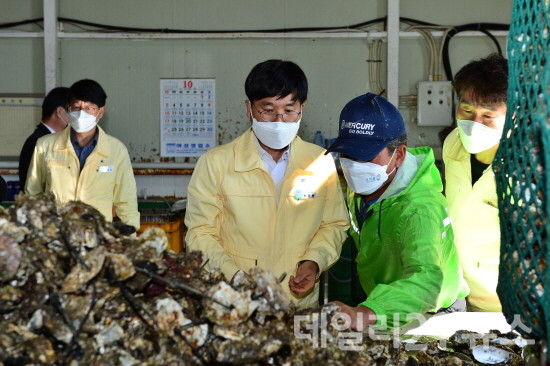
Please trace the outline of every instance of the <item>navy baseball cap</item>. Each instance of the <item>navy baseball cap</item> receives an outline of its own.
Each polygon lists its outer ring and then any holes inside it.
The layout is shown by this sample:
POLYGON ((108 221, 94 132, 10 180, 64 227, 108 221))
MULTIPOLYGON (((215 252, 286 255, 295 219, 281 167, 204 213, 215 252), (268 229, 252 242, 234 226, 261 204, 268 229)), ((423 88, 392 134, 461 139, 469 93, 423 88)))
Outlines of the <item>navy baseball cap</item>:
POLYGON ((405 125, 399 110, 384 98, 376 94, 368 93, 355 98, 346 104, 341 113, 339 121, 340 125, 338 137, 326 152, 336 152, 344 154, 358 160, 369 161, 376 157, 381 150, 390 142, 396 138, 406 133, 405 125))

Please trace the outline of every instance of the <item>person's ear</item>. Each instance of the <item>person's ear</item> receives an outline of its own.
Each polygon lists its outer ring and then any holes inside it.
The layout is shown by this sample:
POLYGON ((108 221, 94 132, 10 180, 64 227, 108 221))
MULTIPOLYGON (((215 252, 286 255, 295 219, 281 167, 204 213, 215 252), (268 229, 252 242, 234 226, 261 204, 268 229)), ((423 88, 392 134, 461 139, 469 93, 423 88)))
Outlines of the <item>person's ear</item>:
POLYGON ((58 119, 63 119, 64 115, 69 113, 63 108, 64 107, 58 106, 55 110, 55 114, 58 119))
POLYGON ((248 100, 245 101, 246 114, 247 118, 252 119, 251 108, 251 102, 248 100))
POLYGON ((106 106, 102 106, 104 107, 101 107, 97 116, 97 121, 98 121, 103 117, 106 110, 106 106))
POLYGON ((406 157, 407 150, 406 149, 406 145, 399 145, 396 149, 395 153, 395 157, 396 167, 399 168, 403 163, 406 157))

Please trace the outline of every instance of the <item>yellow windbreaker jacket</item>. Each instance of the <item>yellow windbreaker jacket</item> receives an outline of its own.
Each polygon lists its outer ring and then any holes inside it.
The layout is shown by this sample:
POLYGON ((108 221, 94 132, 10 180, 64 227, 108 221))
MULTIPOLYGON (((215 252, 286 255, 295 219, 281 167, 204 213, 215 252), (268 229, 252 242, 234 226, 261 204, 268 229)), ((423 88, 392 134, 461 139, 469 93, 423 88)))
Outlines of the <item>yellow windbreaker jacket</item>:
POLYGON ((316 306, 318 302, 318 283, 312 292, 302 298, 292 295, 288 287, 289 276, 294 274, 298 263, 303 260, 312 260, 318 264, 321 271, 325 271, 338 259, 349 222, 333 159, 330 155, 324 155, 324 149, 296 138, 291 142, 290 157, 285 176, 281 184, 279 198, 276 200, 276 186, 260 158, 251 128, 232 142, 207 151, 198 161, 188 189, 188 201, 185 220, 188 231, 186 238, 188 250, 201 250, 208 259, 207 269, 220 268, 229 281, 239 269, 246 271, 255 266, 270 270, 278 277, 286 272, 287 276, 282 285, 299 308, 316 306))
POLYGON ((113 219, 112 208, 124 223, 139 228, 140 224, 140 215, 137 208, 137 201, 136 184, 128 152, 124 144, 117 139, 108 135, 98 126, 99 132, 97 144, 95 148, 86 160, 84 167, 80 170, 80 164, 70 140, 70 126, 57 133, 48 135, 39 139, 35 148, 29 169, 25 190, 27 194, 36 194, 49 191, 53 192, 56 197, 58 208, 72 200, 80 200, 98 209, 109 222, 113 219))
POLYGON ((445 166, 445 179, 446 183, 445 192, 449 207, 458 250, 465 278, 470 288, 468 299, 470 311, 483 311, 498 312, 502 311, 500 302, 496 290, 498 279, 498 269, 500 253, 500 229, 495 178, 491 167, 487 168, 478 181, 472 186, 470 154, 464 149, 456 128, 445 140, 443 147, 443 158, 445 166))

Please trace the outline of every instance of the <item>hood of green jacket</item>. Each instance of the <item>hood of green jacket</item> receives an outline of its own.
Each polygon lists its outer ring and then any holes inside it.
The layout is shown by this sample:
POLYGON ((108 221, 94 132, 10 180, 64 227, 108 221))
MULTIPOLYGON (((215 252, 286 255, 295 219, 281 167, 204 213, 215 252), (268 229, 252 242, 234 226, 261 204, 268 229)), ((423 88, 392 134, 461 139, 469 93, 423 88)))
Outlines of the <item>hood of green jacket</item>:
POLYGON ((404 163, 402 171, 397 174, 388 188, 380 198, 381 200, 388 199, 393 197, 398 198, 400 193, 407 194, 414 194, 426 191, 426 187, 430 187, 435 192, 443 192, 443 186, 440 174, 436 166, 432 149, 429 147, 420 147, 416 148, 411 148, 407 149, 407 158, 404 163))

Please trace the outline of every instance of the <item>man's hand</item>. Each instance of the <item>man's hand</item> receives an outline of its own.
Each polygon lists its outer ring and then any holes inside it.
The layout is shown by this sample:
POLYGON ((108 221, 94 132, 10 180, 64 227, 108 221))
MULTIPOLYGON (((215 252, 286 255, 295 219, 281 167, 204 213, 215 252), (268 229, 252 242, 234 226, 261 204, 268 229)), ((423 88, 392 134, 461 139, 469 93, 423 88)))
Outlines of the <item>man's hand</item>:
POLYGON ((352 307, 338 301, 331 302, 331 303, 339 306, 339 312, 345 314, 349 317, 351 321, 350 328, 354 330, 361 331, 370 325, 375 324, 376 320, 376 315, 370 308, 363 306, 352 307))
POLYGON ((296 271, 295 276, 290 276, 289 283, 289 287, 292 292, 297 295, 302 295, 306 293, 312 289, 315 284, 317 276, 319 272, 319 267, 317 263, 309 260, 304 260, 306 261, 301 262, 296 271))

